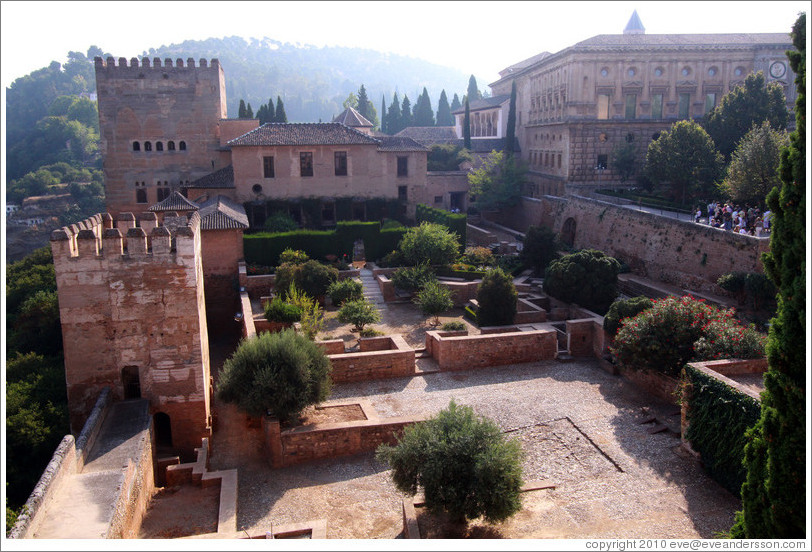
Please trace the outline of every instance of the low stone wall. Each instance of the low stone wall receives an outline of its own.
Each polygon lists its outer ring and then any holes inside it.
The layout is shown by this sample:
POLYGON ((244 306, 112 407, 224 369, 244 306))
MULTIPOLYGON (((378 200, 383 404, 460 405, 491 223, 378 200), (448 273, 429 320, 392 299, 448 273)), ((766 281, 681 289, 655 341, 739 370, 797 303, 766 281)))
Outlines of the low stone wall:
MULTIPOLYGON (((359 351, 355 352, 328 353, 332 368, 332 378, 334 382, 341 383, 410 376, 414 375, 415 369, 415 352, 399 334, 385 337, 359 338, 359 351)), ((336 343, 332 341, 322 345, 327 350, 337 350, 336 343)))
POLYGON ((254 337, 257 333, 253 317, 253 312, 249 295, 247 291, 241 291, 240 296, 242 315, 241 326, 242 324, 242 337, 247 338, 254 337))
POLYGON ((469 224, 467 226, 467 239, 469 243, 473 243, 479 246, 487 247, 499 242, 499 240, 497 236, 488 230, 480 227, 469 224))
POLYGON ((566 321, 566 332, 568 336, 568 350, 570 355, 574 357, 581 357, 600 358, 607 347, 605 331, 603 329, 603 323, 602 318, 589 318, 569 320, 566 321))
POLYGON ((535 330, 525 332, 519 331, 491 334, 453 336, 441 335, 445 332, 430 331, 426 332, 426 349, 437 362, 441 370, 457 370, 555 359, 557 351, 555 330, 535 330))
POLYGON ((643 391, 661 400, 674 405, 678 404, 679 398, 679 380, 661 373, 648 370, 638 370, 631 368, 620 366, 618 369, 619 374, 643 391))
POLYGON ((108 532, 105 538, 118 539, 128 539, 137 538, 145 514, 150 500, 155 490, 151 432, 149 426, 142 431, 139 440, 140 455, 134 459, 129 459, 114 507, 114 512, 108 532))
POLYGON ((262 418, 262 425, 265 436, 266 450, 271 466, 275 468, 288 466, 325 458, 332 458, 374 451, 381 444, 394 444, 406 426, 425 420, 424 416, 398 417, 380 420, 375 412, 365 403, 359 403, 367 419, 347 422, 316 424, 296 427, 282 431, 278 420, 267 416, 262 418))
POLYGON ((441 278, 437 278, 440 286, 450 290, 452 295, 452 300, 455 307, 461 307, 466 305, 471 300, 476 298, 479 285, 481 280, 457 282, 441 278))

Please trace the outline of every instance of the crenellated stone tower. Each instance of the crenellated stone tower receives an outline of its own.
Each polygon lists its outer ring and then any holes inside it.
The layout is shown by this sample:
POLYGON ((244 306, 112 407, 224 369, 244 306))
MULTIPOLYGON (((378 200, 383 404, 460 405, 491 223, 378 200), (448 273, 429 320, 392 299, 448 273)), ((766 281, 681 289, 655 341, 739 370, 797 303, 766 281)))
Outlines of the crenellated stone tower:
POLYGON ((201 251, 200 216, 195 212, 188 217, 166 216, 161 227, 154 212, 135 217, 132 213, 120 213, 114 221, 110 213, 98 214, 80 223, 53 231, 51 241, 58 292, 70 417, 72 433, 78 434, 103 387, 111 386, 114 399, 149 398, 154 422, 157 445, 170 447, 189 457, 211 431, 211 383, 201 251))
POLYGON ((142 59, 132 58, 128 66, 126 58, 113 59, 96 57, 95 67, 100 129, 100 146, 103 157, 107 211, 114 216, 122 212, 139 212, 169 196, 173 190, 185 191, 195 180, 229 165, 229 153, 220 147, 220 123, 226 116, 226 99, 224 74, 217 59, 201 59, 196 66, 195 59, 181 60, 142 59))

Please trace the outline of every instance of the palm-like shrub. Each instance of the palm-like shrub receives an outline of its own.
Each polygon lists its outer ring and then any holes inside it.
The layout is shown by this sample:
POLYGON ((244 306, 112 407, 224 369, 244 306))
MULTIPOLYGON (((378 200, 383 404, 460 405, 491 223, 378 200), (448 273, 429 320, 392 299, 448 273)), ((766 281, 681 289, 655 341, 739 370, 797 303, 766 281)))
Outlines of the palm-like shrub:
POLYGON ((584 250, 563 257, 552 262, 546 269, 544 283, 544 292, 566 303, 574 303, 601 314, 605 313, 617 295, 617 277, 620 270, 620 262, 598 250, 584 250))
POLYGON ((424 286, 416 295, 415 299, 415 303, 420 306, 421 310, 425 315, 433 317, 433 326, 439 325, 439 315, 453 308, 452 293, 448 288, 442 286, 436 281, 429 281, 424 286))
POLYGON ((361 282, 351 278, 347 278, 334 282, 328 287, 327 292, 334 306, 340 306, 347 301, 351 300, 355 300, 363 298, 363 286, 361 282))
POLYGON ((470 407, 456 405, 452 399, 448 408, 427 421, 409 426, 405 429, 396 446, 382 445, 377 452, 377 458, 391 466, 393 482, 399 491, 413 496, 420 487, 424 491, 426 507, 433 512, 447 512, 454 521, 463 522, 483 516, 489 523, 505 520, 521 509, 520 490, 522 482, 521 449, 516 440, 507 440, 499 428, 490 420, 476 416, 470 407))
POLYGON ((236 405, 242 410, 254 416, 260 416, 267 413, 284 421, 296 416, 307 406, 317 404, 327 398, 331 387, 330 364, 322 348, 310 340, 290 329, 277 333, 265 333, 242 341, 235 352, 223 365, 216 391, 219 399, 236 405))
POLYGON ((499 268, 487 271, 477 291, 477 301, 480 307, 476 313, 479 326, 489 326, 508 325, 512 324, 517 311, 518 294, 511 276, 499 268))
POLYGON ((354 324, 354 331, 363 331, 365 325, 375 323, 381 320, 380 313, 373 304, 364 299, 349 301, 343 304, 338 313, 337 317, 340 322, 354 324))

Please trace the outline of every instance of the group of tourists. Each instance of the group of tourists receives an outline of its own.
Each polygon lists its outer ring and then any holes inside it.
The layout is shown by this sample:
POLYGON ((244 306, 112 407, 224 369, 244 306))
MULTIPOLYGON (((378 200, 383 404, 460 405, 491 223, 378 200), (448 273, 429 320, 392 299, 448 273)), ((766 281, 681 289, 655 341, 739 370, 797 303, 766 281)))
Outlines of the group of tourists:
MULTIPOLYGON (((716 201, 711 201, 706 207, 709 226, 741 234, 760 236, 770 231, 770 221, 771 213, 769 209, 762 213, 759 207, 746 205, 743 207, 729 203, 720 204, 716 201)), ((699 223, 703 211, 698 205, 695 215, 695 222, 699 223)))

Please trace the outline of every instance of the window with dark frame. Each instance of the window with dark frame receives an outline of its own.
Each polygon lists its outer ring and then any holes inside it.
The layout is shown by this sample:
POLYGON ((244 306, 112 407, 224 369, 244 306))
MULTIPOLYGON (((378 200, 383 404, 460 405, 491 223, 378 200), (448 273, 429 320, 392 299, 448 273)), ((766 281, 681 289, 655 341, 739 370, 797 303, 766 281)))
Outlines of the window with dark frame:
POLYGON ((408 176, 408 157, 404 156, 397 156, 397 177, 404 177, 408 176))
POLYGON ((135 182, 136 192, 136 203, 141 204, 145 204, 148 202, 147 197, 147 193, 144 182, 135 182))
POLYGON ((625 119, 635 119, 636 115, 637 95, 635 94, 626 94, 625 99, 625 119))
POLYGON ((152 145, 150 141, 145 141, 144 144, 144 151, 151 151, 152 149, 152 145))
POLYGON ((407 186, 398 186, 398 200, 402 202, 406 202, 408 199, 407 190, 407 186))
POLYGON ((180 141, 179 146, 179 150, 184 151, 187 149, 185 141, 180 141))
POLYGON ((133 144, 132 150, 135 151, 140 151, 140 144, 138 141, 134 141, 133 144))
POLYGON ((170 140, 167 145, 169 151, 175 151, 176 147, 175 146, 175 142, 170 140))
POLYGON ((314 173, 313 172, 313 156, 312 152, 300 152, 300 176, 305 177, 312 177, 314 173))
POLYGON ((653 94, 652 97, 652 119, 663 119, 663 94, 653 94))
POLYGON ((600 154, 597 156, 597 160, 596 169, 603 170, 607 168, 608 164, 608 155, 606 154, 600 154))
POLYGON ((160 202, 169 197, 170 193, 170 189, 167 181, 163 181, 163 185, 159 180, 157 190, 157 201, 160 202))
POLYGON ((688 119, 690 112, 690 93, 680 93, 679 96, 679 111, 678 115, 680 119, 688 119))
POLYGON ((334 153, 335 169, 335 176, 347 176, 348 172, 347 155, 347 151, 337 151, 334 153))
POLYGON ((263 174, 264 178, 275 178, 274 163, 274 156, 263 156, 263 174))
POLYGON ((157 141, 159 142, 156 142, 156 151, 163 151, 163 144, 161 141, 157 141))

